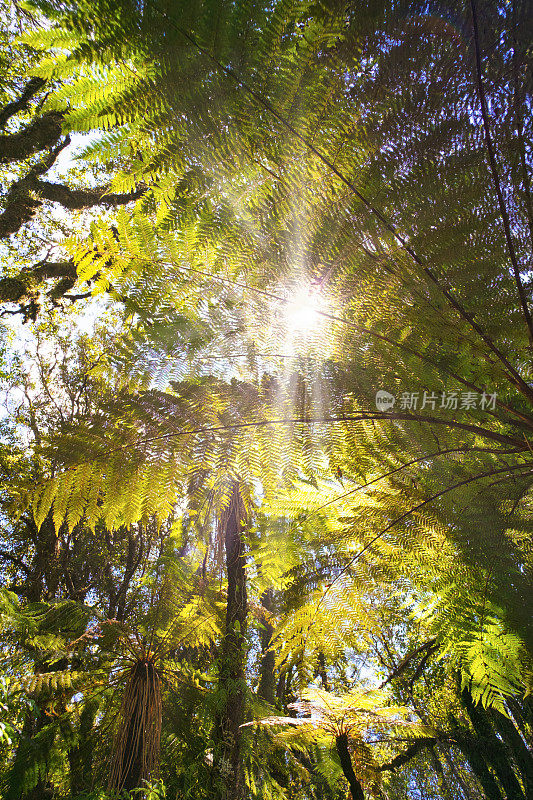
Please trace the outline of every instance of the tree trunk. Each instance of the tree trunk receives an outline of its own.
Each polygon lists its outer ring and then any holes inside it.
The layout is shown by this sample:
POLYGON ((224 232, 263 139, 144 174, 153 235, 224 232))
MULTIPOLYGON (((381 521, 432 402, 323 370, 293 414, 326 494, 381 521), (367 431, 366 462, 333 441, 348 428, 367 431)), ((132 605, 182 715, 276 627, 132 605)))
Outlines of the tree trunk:
POLYGON ((141 657, 131 668, 120 711, 120 721, 113 747, 108 789, 112 792, 130 791, 142 787, 144 781, 158 774, 162 717, 161 692, 161 680, 153 661, 141 657))
POLYGON ((452 796, 448 782, 446 779, 445 773, 439 757, 435 751, 434 747, 429 747, 429 755, 435 769, 439 790, 444 798, 451 798, 452 796))
POLYGON ((93 754, 93 729, 98 708, 98 702, 90 699, 85 705, 81 713, 77 744, 69 749, 68 756, 70 771, 70 790, 72 798, 76 798, 82 793, 90 790, 92 782, 93 754))
POLYGON ((323 652, 319 652, 318 657, 317 673, 321 680, 322 687, 324 691, 329 692, 330 690, 326 666, 325 657, 323 652))
POLYGON ((440 753, 454 779, 456 780, 460 787, 465 800, 479 800, 480 796, 480 790, 474 775, 469 771, 467 773, 467 779, 465 779, 464 770, 445 747, 441 747, 440 753))
POLYGON ((246 689, 245 678, 247 603, 244 542, 243 538, 244 524, 244 508, 238 485, 235 482, 228 507, 220 520, 225 546, 228 588, 225 631, 221 650, 218 687, 219 705, 213 732, 214 744, 213 759, 215 796, 221 800, 242 800, 244 793, 244 784, 240 757, 241 737, 241 726, 243 722, 246 689))
POLYGON ((474 703, 470 691, 466 688, 460 693, 475 731, 479 738, 479 744, 487 761, 493 768, 506 794, 506 800, 526 800, 523 792, 516 776, 511 762, 504 746, 496 735, 488 718, 486 711, 474 703))
POLYGON ((351 758, 348 746, 348 738, 345 732, 336 737, 336 748, 344 775, 349 784, 352 800, 365 800, 363 789, 354 772, 351 758))
MULTIPOLYGON (((271 705, 275 705, 276 699, 275 666, 275 655, 273 651, 269 649, 270 643, 274 632, 274 628, 268 616, 264 614, 261 620, 263 626, 260 632, 260 639, 262 656, 260 667, 260 679, 258 689, 258 696, 266 701, 271 705)), ((273 592, 271 588, 261 595, 261 603, 266 612, 271 612, 273 609, 273 592)))
POLYGON ((456 730, 454 733, 458 746, 462 751, 481 786, 487 800, 504 800, 498 784, 496 780, 490 771, 484 758, 480 751, 478 742, 475 736, 469 732, 456 730))
POLYGON ((520 775, 523 780, 525 794, 527 798, 533 798, 533 757, 526 745, 519 732, 511 720, 496 710, 492 710, 490 713, 495 727, 512 756, 518 768, 520 775))

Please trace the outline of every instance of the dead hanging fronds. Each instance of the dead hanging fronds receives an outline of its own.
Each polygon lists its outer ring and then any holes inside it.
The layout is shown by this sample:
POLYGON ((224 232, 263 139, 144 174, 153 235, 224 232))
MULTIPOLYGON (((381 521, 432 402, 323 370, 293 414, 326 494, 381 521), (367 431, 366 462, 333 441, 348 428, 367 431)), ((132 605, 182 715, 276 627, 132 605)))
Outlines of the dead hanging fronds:
POLYGON ((124 790, 128 791, 142 786, 142 782, 156 776, 158 772, 162 719, 161 688, 161 679, 152 653, 148 652, 139 656, 130 667, 123 699, 119 714, 119 721, 113 747, 108 788, 114 795, 124 790))

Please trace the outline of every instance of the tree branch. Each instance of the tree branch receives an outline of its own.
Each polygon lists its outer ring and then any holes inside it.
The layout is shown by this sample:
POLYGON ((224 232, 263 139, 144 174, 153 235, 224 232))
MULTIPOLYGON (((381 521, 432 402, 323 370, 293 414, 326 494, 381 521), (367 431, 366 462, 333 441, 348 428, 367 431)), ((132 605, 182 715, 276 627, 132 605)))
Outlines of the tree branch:
POLYGON ((407 462, 403 463, 399 466, 379 475, 374 478, 338 495, 307 514, 306 519, 313 515, 315 515, 327 507, 370 486, 415 464, 421 463, 440 456, 452 453, 459 454, 466 454, 474 452, 487 452, 495 454, 516 454, 516 450, 506 451, 501 451, 497 448, 492 449, 488 448, 470 447, 466 446, 461 448, 451 448, 429 453, 407 462))
MULTIPOLYGON (((234 431, 249 428, 260 428, 272 425, 314 424, 319 423, 325 424, 353 422, 377 419, 403 419, 416 422, 432 422, 470 431, 486 438, 516 447, 518 451, 522 452, 529 449, 526 443, 482 428, 474 425, 431 417, 416 416, 405 414, 392 414, 385 412, 374 412, 357 415, 343 415, 336 417, 288 417, 230 424, 215 426, 204 426, 137 439, 136 445, 145 445, 157 442, 204 433, 214 433, 234 431)), ((479 478, 517 469, 532 469, 528 463, 522 463, 517 465, 507 466, 503 469, 487 472, 461 482, 458 486, 479 478)), ((91 460, 94 461, 131 448, 131 443, 110 448, 94 456, 91 460)), ((65 469, 74 469, 80 465, 75 464, 65 469)), ((433 497, 446 494, 446 490, 433 497)), ((422 505, 431 501, 427 500, 422 505)))
POLYGON ((30 221, 44 200, 61 203, 67 210, 79 210, 99 205, 113 208, 138 199, 146 190, 145 186, 129 193, 107 193, 109 187, 105 186, 89 189, 71 189, 65 185, 44 181, 39 179, 54 163, 60 151, 70 143, 68 135, 54 150, 37 165, 30 170, 28 174, 11 185, 7 195, 5 210, 0 216, 0 239, 5 238, 18 231, 25 223, 30 221))
POLYGON ((67 297, 72 301, 79 298, 65 295, 76 283, 77 275, 75 264, 69 261, 59 262, 48 262, 44 261, 38 263, 30 269, 20 271, 17 275, 0 279, 0 304, 7 303, 18 303, 20 308, 14 311, 4 310, 1 314, 23 314, 26 320, 35 317, 39 310, 38 295, 38 287, 46 279, 60 278, 48 293, 53 302, 62 297, 67 297))
MULTIPOLYGON (((406 512, 393 519, 389 524, 382 529, 365 545, 361 549, 358 553, 349 560, 339 573, 329 584, 320 598, 317 608, 318 614, 318 607, 322 603, 333 586, 341 577, 347 573, 350 569, 361 557, 374 544, 399 523, 408 518, 430 503, 454 490, 471 484, 484 478, 503 473, 510 473, 515 470, 528 468, 527 464, 522 463, 484 472, 464 479, 448 486, 423 501, 412 507, 406 512)), ((531 474, 533 471, 530 467, 526 474, 531 474)))
POLYGON ((0 239, 5 238, 18 231, 26 222, 30 221, 43 202, 34 195, 34 185, 38 178, 50 169, 59 154, 70 142, 70 137, 68 136, 28 172, 26 176, 13 183, 8 190, 5 209, 0 216, 0 239))
POLYGON ((138 444, 146 444, 157 441, 185 436, 196 433, 215 432, 253 427, 262 427, 279 424, 284 425, 291 425, 295 423, 307 424, 318 423, 360 422, 366 420, 401 420, 421 423, 424 422, 443 425, 447 427, 464 430, 515 448, 520 452, 529 449, 526 442, 468 423, 461 423, 454 420, 417 414, 397 412, 362 412, 358 414, 321 417, 288 417, 210 427, 203 427, 187 430, 163 434, 139 440, 138 444))
POLYGON ((54 202, 58 202, 69 210, 79 210, 97 205, 103 205, 109 207, 115 207, 139 199, 146 190, 144 187, 128 193, 107 193, 109 187, 103 186, 90 189, 71 189, 66 185, 44 181, 34 181, 34 188, 42 198, 54 202))
POLYGON ((37 282, 50 278, 59 277, 59 278, 66 277, 76 279, 77 275, 75 264, 71 261, 49 262, 38 262, 31 270, 21 272, 20 275, 27 275, 37 282))
POLYGON ((18 112, 26 109, 30 100, 46 83, 42 78, 33 77, 27 83, 19 99, 6 104, 0 111, 0 128, 3 128, 9 119, 18 112))
POLYGON ((20 569, 25 572, 26 575, 30 575, 31 571, 29 567, 19 558, 12 554, 4 550, 0 550, 0 559, 4 560, 8 560, 20 569))
POLYGON ((0 164, 24 159, 35 153, 51 147, 61 138, 63 113, 52 111, 34 119, 30 124, 17 133, 0 135, 0 164))
POLYGON ((422 750, 426 748, 432 748, 439 740, 434 737, 429 737, 416 740, 407 750, 394 757, 391 762, 380 765, 379 771, 394 771, 405 764, 422 750))
POLYGON ((413 659, 422 653, 430 654, 437 649, 436 642, 436 638, 432 638, 409 653, 403 658, 397 666, 383 682, 379 686, 380 689, 384 687, 390 682, 404 672, 407 667, 409 666, 413 659))
POLYGON ((514 92, 514 102, 521 169, 525 203, 527 213, 532 255, 533 253, 533 203, 531 191, 531 186, 526 158, 526 152, 523 125, 523 118, 521 105, 519 73, 518 55, 515 47, 513 54, 514 92))

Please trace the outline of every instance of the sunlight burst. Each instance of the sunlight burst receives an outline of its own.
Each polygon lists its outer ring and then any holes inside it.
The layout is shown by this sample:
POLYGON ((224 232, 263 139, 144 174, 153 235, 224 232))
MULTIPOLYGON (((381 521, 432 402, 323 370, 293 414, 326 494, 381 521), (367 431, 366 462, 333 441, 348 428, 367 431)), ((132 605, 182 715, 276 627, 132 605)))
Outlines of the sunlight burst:
POLYGON ((289 301, 286 307, 286 319, 288 328, 293 334, 308 335, 318 326, 321 320, 321 306, 319 294, 314 290, 306 288, 300 288, 289 301))

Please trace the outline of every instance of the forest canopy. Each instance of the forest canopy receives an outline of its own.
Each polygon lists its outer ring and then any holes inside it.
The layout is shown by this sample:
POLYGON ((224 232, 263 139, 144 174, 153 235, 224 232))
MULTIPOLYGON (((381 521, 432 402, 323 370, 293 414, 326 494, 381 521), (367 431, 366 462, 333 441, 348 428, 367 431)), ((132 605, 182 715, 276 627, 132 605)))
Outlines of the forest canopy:
POLYGON ((0 0, 0 473, 0 797, 11 800, 530 800, 533 795, 533 12, 529 0, 145 0, 0 0))

